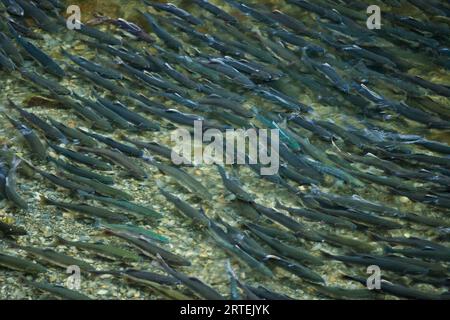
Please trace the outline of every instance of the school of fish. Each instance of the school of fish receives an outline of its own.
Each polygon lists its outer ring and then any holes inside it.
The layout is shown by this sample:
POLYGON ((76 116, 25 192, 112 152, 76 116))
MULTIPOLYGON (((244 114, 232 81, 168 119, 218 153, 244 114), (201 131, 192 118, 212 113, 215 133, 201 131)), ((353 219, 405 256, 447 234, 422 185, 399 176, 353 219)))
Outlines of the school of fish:
MULTIPOLYGON (((264 1, 236 0, 195 0, 172 3, 148 1, 123 1, 133 5, 132 19, 92 12, 74 30, 68 28, 67 4, 61 0, 0 0, 0 80, 5 87, 0 95, 0 277, 11 278, 22 284, 31 297, 86 300, 104 298, 46 277, 54 271, 65 277, 67 267, 78 266, 83 276, 100 283, 107 279, 143 290, 143 298, 172 299, 298 299, 307 298, 346 299, 450 299, 450 144, 450 3, 436 0, 395 0, 388 6, 380 3, 382 20, 381 29, 368 29, 366 8, 375 1, 305 0, 264 1), (261 164, 230 165, 193 163, 189 158, 182 166, 172 162, 173 147, 167 138, 177 127, 192 130, 197 120, 207 129, 278 129, 280 139, 278 152, 280 167, 277 174, 261 175, 261 164), (194 256, 205 245, 222 258, 213 267, 226 280, 215 284, 195 274, 201 266, 194 256), (24 220, 49 227, 44 242, 32 238, 24 220), (367 267, 376 265, 381 271, 380 287, 369 291, 367 267), (58 223, 73 226, 73 233, 60 234, 58 223), (195 236, 188 240, 174 228, 189 229, 195 236), (93 230, 88 236, 77 233, 84 226, 93 230), (176 243, 185 243, 195 254, 177 247, 176 243), (411 15, 400 13, 399 7, 409 8, 411 15), (53 38, 60 39, 50 47, 45 43, 53 38), (109 267, 98 269, 97 259, 109 267), (163 232, 174 227, 169 236, 163 232)), ((208 263, 220 258, 203 257, 208 263)))

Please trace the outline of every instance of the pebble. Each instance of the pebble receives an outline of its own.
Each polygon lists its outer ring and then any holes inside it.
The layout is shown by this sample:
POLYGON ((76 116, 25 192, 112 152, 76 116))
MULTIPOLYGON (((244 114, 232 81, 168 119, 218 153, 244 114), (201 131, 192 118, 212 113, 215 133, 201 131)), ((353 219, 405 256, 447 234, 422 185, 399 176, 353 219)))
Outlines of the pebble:
POLYGON ((97 294, 100 295, 105 295, 109 293, 109 291, 105 289, 101 289, 97 291, 97 294))
POLYGON ((404 203, 408 203, 410 202, 409 198, 405 197, 406 196, 401 196, 399 199, 400 202, 406 204, 404 203))

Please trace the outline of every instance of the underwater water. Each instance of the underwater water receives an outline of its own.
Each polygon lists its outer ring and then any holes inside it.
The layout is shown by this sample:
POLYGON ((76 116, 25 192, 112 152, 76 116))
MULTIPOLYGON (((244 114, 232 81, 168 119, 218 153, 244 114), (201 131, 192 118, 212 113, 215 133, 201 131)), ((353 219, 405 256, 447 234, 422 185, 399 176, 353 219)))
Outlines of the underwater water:
POLYGON ((449 282, 450 134, 450 4, 445 1, 354 1, 320 0, 253 1, 217 0, 173 1, 174 7, 151 1, 70 1, 80 9, 82 28, 71 30, 67 24, 75 22, 63 0, 37 1, 0 1, 0 299, 447 299, 449 282), (170 150, 204 151, 208 143, 193 146, 191 139, 180 144, 171 136, 182 128, 194 133, 194 119, 217 134, 236 129, 275 129, 279 136, 279 146, 271 155, 280 162, 275 175, 261 175, 261 164, 210 164, 210 157, 180 165, 174 164, 170 150), (376 266, 381 273, 381 289, 369 290, 366 286, 369 266, 376 266), (381 13, 381 29, 368 29, 369 5, 378 5, 381 13))

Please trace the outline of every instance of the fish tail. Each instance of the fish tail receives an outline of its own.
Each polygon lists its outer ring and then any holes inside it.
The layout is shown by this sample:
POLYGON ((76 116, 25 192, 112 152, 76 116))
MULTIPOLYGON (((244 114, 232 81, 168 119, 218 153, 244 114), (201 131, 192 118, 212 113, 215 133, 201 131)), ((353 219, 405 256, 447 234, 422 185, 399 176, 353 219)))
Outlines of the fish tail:
POLYGON ((331 254, 323 250, 321 250, 320 253, 321 255, 327 258, 332 259, 335 257, 331 254))
POLYGON ((39 173, 43 172, 43 171, 34 166, 31 162, 18 156, 16 156, 19 161, 20 159, 20 162, 22 162, 28 166, 32 169, 39 173))
POLYGON ((12 124, 14 125, 14 119, 13 119, 7 115, 6 110, 4 108, 0 108, 0 112, 2 116, 6 119, 12 124))
POLYGON ((157 253, 156 258, 156 260, 161 268, 169 274, 172 275, 175 273, 176 273, 166 262, 159 253, 157 253))
POLYGON ((359 280, 357 277, 350 275, 345 274, 341 274, 340 276, 342 279, 355 281, 359 282, 360 278, 359 280))
POLYGON ((54 201, 42 195, 41 195, 39 200, 40 204, 45 205, 54 205, 55 203, 54 201))
POLYGON ((267 255, 261 260, 264 262, 271 260, 281 260, 281 258, 275 255, 267 255))
POLYGON ((101 220, 96 218, 94 223, 94 227, 99 228, 105 227, 105 226, 102 222, 101 220))
POLYGON ((67 243, 67 241, 58 235, 56 235, 54 236, 54 240, 50 245, 50 246, 54 246, 55 247, 59 245, 63 245, 67 243))
POLYGON ((8 105, 9 107, 17 110, 20 111, 20 108, 10 99, 12 98, 7 97, 8 105))
POLYGON ((20 249, 21 247, 20 245, 12 240, 7 239, 3 239, 4 242, 11 247, 16 249, 20 249))
POLYGON ((11 33, 14 37, 14 38, 18 39, 20 36, 19 34, 10 22, 8 22, 8 28, 11 33))
POLYGON ((9 169, 14 171, 17 170, 18 166, 21 164, 22 160, 22 159, 18 157, 15 154, 12 160, 11 167, 11 169, 9 169))
POLYGON ((123 273, 119 271, 109 270, 93 270, 89 273, 100 276, 101 275, 120 275, 123 273))
POLYGON ((67 51, 63 48, 61 48, 60 51, 60 53, 66 57, 69 57, 70 55, 68 51, 67 51))

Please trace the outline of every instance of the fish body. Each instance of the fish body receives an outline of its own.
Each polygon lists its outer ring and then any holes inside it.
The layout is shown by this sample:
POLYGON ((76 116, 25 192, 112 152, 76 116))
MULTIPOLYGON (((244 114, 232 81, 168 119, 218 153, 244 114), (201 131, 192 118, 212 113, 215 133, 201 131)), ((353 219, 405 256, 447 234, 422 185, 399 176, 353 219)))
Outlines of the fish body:
POLYGON ((84 98, 76 97, 80 100, 105 118, 112 122, 111 124, 121 129, 131 129, 133 125, 117 113, 108 108, 107 105, 112 102, 102 97, 95 92, 94 93, 94 97, 98 100, 94 102, 84 98))
POLYGON ((30 81, 38 87, 46 89, 52 93, 58 95, 67 95, 71 94, 71 90, 68 89, 56 82, 48 78, 46 78, 40 75, 33 71, 28 70, 24 68, 20 68, 19 71, 22 77, 30 81))
POLYGON ((12 39, 7 36, 4 32, 0 31, 0 47, 5 53, 14 63, 17 67, 21 67, 23 65, 24 61, 22 54, 20 52, 15 45, 12 39))
POLYGON ((218 165, 216 165, 221 176, 225 187, 239 199, 243 201, 252 202, 253 202, 254 197, 244 190, 241 186, 238 179, 229 175, 222 166, 218 165))
POLYGON ((107 163, 98 159, 91 157, 75 151, 68 149, 60 147, 51 143, 48 145, 58 153, 77 162, 85 164, 89 166, 91 166, 99 170, 110 171, 112 170, 112 166, 107 163))
POLYGON ((91 147, 95 147, 97 145, 96 141, 84 133, 79 129, 72 128, 52 118, 48 117, 49 120, 52 125, 63 133, 66 137, 70 137, 74 142, 79 143, 83 145, 91 147))
POLYGON ((80 147, 77 149, 83 152, 92 153, 98 156, 102 157, 119 165, 126 169, 128 174, 138 180, 143 180, 147 178, 147 173, 133 160, 127 156, 119 152, 113 150, 102 148, 96 148, 80 147))
MULTIPOLYGON (((137 157, 142 157, 143 155, 143 151, 116 141, 108 137, 104 136, 94 133, 81 130, 82 133, 95 139, 101 142, 130 156, 137 157)), ((95 143, 94 145, 90 145, 91 146, 95 146, 95 143)), ((86 145, 87 146, 89 147, 89 145, 86 145)))
POLYGON ((0 68, 8 72, 13 72, 16 68, 16 66, 12 60, 5 54, 1 48, 0 49, 0 68))
POLYGON ((81 67, 91 72, 95 72, 106 78, 110 79, 119 80, 123 79, 123 75, 116 71, 112 69, 109 69, 99 64, 86 59, 82 57, 72 55, 68 52, 62 49, 62 54, 81 67))
POLYGON ((356 225, 346 219, 338 218, 334 216, 320 213, 319 211, 314 211, 306 209, 300 208, 295 208, 289 207, 282 205, 278 200, 275 207, 285 210, 291 214, 296 215, 310 219, 316 221, 322 222, 333 225, 337 227, 345 228, 349 229, 354 230, 356 229, 356 225))
POLYGON ((98 180, 97 177, 86 177, 80 176, 73 174, 61 173, 66 178, 76 182, 79 184, 86 186, 90 188, 96 193, 104 196, 108 196, 120 200, 131 200, 134 198, 130 194, 122 190, 113 187, 105 183, 98 180))
POLYGON ((16 206, 21 209, 26 210, 28 209, 28 205, 27 201, 23 199, 21 195, 18 193, 17 182, 17 168, 20 164, 21 160, 19 159, 13 159, 9 170, 5 178, 4 192, 8 200, 9 200, 16 206))
POLYGON ((182 46, 183 46, 181 42, 176 39, 169 33, 163 28, 159 25, 153 16, 146 12, 144 13, 140 12, 144 17, 149 25, 151 26, 152 30, 167 46, 176 51, 177 51, 181 50, 182 46))
MULTIPOLYGON (((172 160, 172 155, 174 151, 170 148, 160 143, 151 141, 149 142, 145 142, 139 141, 132 139, 130 139, 125 136, 123 138, 124 140, 133 144, 137 147, 140 148, 145 149, 162 157, 168 160, 172 160)), ((182 162, 185 163, 189 163, 190 161, 186 159, 182 162)))
POLYGON ((27 231, 21 227, 10 224, 5 223, 1 221, 0 222, 0 236, 6 237, 17 236, 22 236, 27 234, 27 231))
POLYGON ((208 201, 212 199, 212 196, 206 187, 200 182, 191 176, 190 174, 178 167, 167 165, 161 162, 158 162, 150 158, 145 158, 146 162, 154 166, 164 173, 173 177, 177 182, 181 186, 191 192, 195 193, 199 197, 203 199, 208 201))
POLYGON ((157 245, 152 241, 150 239, 144 240, 130 236, 125 233, 113 231, 112 234, 118 237, 123 239, 139 250, 143 254, 151 258, 157 257, 158 255, 164 258, 170 265, 177 266, 189 266, 192 264, 188 260, 176 254, 170 252, 162 248, 157 245))
POLYGON ((382 270, 388 270, 402 274, 419 274, 426 275, 429 271, 428 269, 421 266, 405 263, 399 260, 398 259, 380 256, 364 255, 342 256, 335 256, 327 254, 330 258, 341 261, 345 263, 363 265, 369 266, 370 265, 375 265, 379 266, 382 270))
POLYGON ((87 44, 93 47, 101 50, 106 52, 115 57, 127 62, 136 67, 140 69, 146 69, 150 67, 148 61, 138 53, 134 53, 127 49, 122 47, 116 47, 109 45, 99 43, 95 42, 86 41, 87 44))
MULTIPOLYGON (((380 291, 392 295, 408 299, 419 300, 448 300, 448 297, 445 295, 439 295, 434 293, 430 293, 419 290, 390 282, 382 279, 380 291)), ((346 279, 356 281, 362 284, 362 285, 366 285, 366 279, 356 276, 350 276, 344 275, 343 277, 346 279)))
POLYGON ((60 67, 58 63, 53 60, 50 56, 33 44, 25 39, 14 30, 12 32, 20 46, 34 59, 43 66, 45 70, 46 70, 53 75, 59 78, 63 78, 66 74, 64 70, 60 67))
POLYGON ((98 218, 103 219, 110 222, 114 222, 118 223, 127 222, 128 220, 125 216, 105 209, 84 204, 68 203, 55 201, 55 200, 44 198, 42 198, 42 202, 45 204, 57 207, 63 209, 71 211, 76 212, 82 215, 93 218, 98 218))
POLYGON ((127 210, 130 212, 134 213, 139 216, 147 217, 153 219, 158 219, 162 218, 162 214, 147 206, 144 206, 137 204, 124 200, 116 199, 107 197, 97 196, 88 194, 83 197, 90 199, 105 203, 117 207, 127 210))
POLYGON ((29 274, 35 274, 46 273, 47 269, 43 266, 37 263, 32 262, 25 259, 14 256, 8 255, 0 252, 0 266, 9 269, 23 272, 29 274))
POLYGON ((21 122, 12 118, 5 114, 2 115, 7 118, 10 122, 21 134, 25 139, 33 155, 36 159, 41 161, 45 160, 47 156, 47 152, 45 147, 35 132, 31 129, 21 122))
POLYGON ((149 239, 152 241, 157 241, 163 243, 168 243, 170 242, 168 238, 152 231, 141 227, 131 225, 119 224, 109 224, 102 222, 100 226, 105 229, 109 229, 114 231, 122 232, 136 238, 139 238, 145 241, 149 239))
POLYGON ((135 112, 130 110, 128 107, 117 101, 112 103, 106 103, 103 105, 119 115, 123 118, 132 123, 140 130, 158 131, 160 129, 159 124, 152 121, 142 116, 135 112))
POLYGON ((57 26, 53 19, 52 19, 43 11, 34 4, 34 2, 29 2, 25 0, 15 0, 19 6, 23 8, 25 16, 30 17, 35 20, 39 27, 48 32, 53 33, 57 30, 57 26))
POLYGON ((99 256, 104 257, 115 260, 133 262, 138 262, 142 259, 136 254, 132 252, 119 247, 101 243, 92 243, 77 241, 70 241, 57 236, 56 243, 58 244, 75 247, 79 249, 91 252, 99 256))
POLYGON ((79 27, 74 29, 78 32, 79 32, 84 35, 94 38, 99 41, 106 44, 110 45, 114 45, 118 46, 122 45, 122 41, 118 38, 114 36, 95 28, 86 25, 80 22, 79 27))
POLYGON ((19 17, 23 17, 25 13, 24 9, 14 0, 2 0, 2 2, 8 13, 19 17))
POLYGON ((40 260, 45 262, 62 268, 66 268, 70 266, 76 265, 83 269, 84 271, 88 271, 95 270, 95 268, 89 264, 83 261, 61 253, 52 250, 47 248, 43 249, 35 247, 26 246, 22 246, 15 244, 12 246, 24 251, 28 254, 33 256, 40 260))
POLYGON ((209 220, 202 210, 201 211, 191 206, 191 205, 163 189, 160 189, 161 194, 177 208, 181 213, 195 222, 201 224, 202 226, 206 226, 209 224, 209 220))
POLYGON ((284 269, 289 272, 301 278, 317 283, 325 283, 324 279, 318 274, 314 271, 302 265, 281 258, 276 256, 268 256, 267 259, 279 267, 284 269))
POLYGON ((205 299, 210 300, 224 300, 225 298, 219 293, 214 289, 208 285, 207 285, 197 278, 188 276, 171 268, 159 254, 158 261, 161 266, 168 274, 177 279, 200 296, 205 299))
POLYGON ((194 16, 188 12, 182 9, 171 3, 161 3, 145 0, 144 1, 144 3, 150 6, 151 6, 157 10, 165 11, 170 13, 194 25, 199 25, 203 24, 202 20, 194 16))
POLYGON ((95 191, 94 190, 94 189, 88 186, 84 186, 75 182, 61 177, 47 172, 39 169, 35 167, 33 167, 35 171, 41 175, 42 177, 56 185, 70 190, 76 192, 81 192, 81 191, 90 193, 95 191))
POLYGON ((114 25, 131 34, 137 38, 150 44, 153 44, 155 41, 155 39, 141 28, 141 27, 134 23, 123 19, 121 18, 117 18, 119 19, 109 19, 113 21, 111 21, 114 25))
POLYGON ((233 24, 238 24, 238 20, 236 18, 212 3, 210 1, 206 0, 193 0, 194 3, 212 14, 216 17, 223 20, 228 23, 233 24))
POLYGON ((38 116, 23 109, 16 105, 13 101, 9 99, 9 107, 18 111, 21 116, 31 125, 41 131, 44 135, 50 139, 59 143, 67 144, 68 140, 59 130, 50 125, 45 121, 38 116))
POLYGON ((75 166, 69 163, 49 156, 48 160, 55 164, 58 167, 65 170, 70 173, 74 175, 90 179, 96 180, 102 183, 109 185, 114 184, 114 180, 112 177, 98 174, 96 173, 77 166, 75 166))
POLYGON ((323 261, 317 257, 314 256, 303 249, 298 247, 294 247, 290 245, 285 244, 261 232, 256 229, 249 226, 250 230, 259 238, 275 250, 281 255, 307 264, 318 265, 322 265, 323 261))
POLYGON ((74 67, 68 64, 68 69, 90 81, 94 84, 103 88, 115 94, 118 94, 124 96, 130 96, 132 91, 122 86, 117 84, 111 80, 104 78, 98 74, 82 69, 78 67, 74 67))
POLYGON ((271 208, 266 207, 252 202, 252 206, 261 214, 266 216, 270 219, 275 221, 282 225, 288 229, 294 231, 298 235, 312 241, 316 241, 319 242, 323 241, 323 238, 313 231, 308 229, 303 225, 291 218, 283 214, 282 213, 271 208))
POLYGON ((35 288, 41 291, 49 293, 52 295, 64 300, 82 300, 80 301, 92 300, 89 297, 77 291, 66 288, 62 286, 52 285, 48 283, 40 282, 29 281, 25 279, 22 279, 27 285, 35 288))

